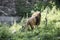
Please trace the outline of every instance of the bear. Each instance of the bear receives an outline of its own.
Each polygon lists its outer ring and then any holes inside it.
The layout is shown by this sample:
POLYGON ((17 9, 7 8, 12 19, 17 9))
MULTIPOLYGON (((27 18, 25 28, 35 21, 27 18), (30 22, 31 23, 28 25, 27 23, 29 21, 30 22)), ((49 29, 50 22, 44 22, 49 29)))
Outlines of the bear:
POLYGON ((32 16, 29 18, 28 18, 25 26, 28 27, 29 24, 32 30, 33 30, 36 24, 38 26, 40 24, 41 16, 41 12, 40 11, 36 11, 34 12, 33 12, 32 16))

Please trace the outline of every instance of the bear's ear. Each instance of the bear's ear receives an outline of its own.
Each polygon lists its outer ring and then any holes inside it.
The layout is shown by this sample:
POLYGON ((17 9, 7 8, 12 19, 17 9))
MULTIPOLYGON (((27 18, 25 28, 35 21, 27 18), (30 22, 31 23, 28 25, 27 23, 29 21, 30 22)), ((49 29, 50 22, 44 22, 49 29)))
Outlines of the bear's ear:
POLYGON ((32 10, 31 13, 34 13, 36 11, 32 10))
POLYGON ((35 11, 38 13, 40 13, 40 11, 35 11))

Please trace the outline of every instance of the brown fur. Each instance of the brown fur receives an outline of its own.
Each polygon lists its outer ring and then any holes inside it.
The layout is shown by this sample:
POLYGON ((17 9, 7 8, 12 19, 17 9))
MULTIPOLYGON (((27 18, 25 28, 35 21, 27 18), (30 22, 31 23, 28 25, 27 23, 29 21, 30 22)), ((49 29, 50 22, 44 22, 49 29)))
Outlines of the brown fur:
POLYGON ((37 11, 33 13, 31 17, 27 20, 27 25, 30 25, 31 29, 35 29, 34 28, 35 25, 39 25, 40 23, 41 17, 41 13, 38 11, 37 11))
POLYGON ((33 15, 36 19, 36 25, 39 25, 40 23, 41 17, 41 13, 38 11, 37 11, 33 13, 32 16, 33 18, 33 15))

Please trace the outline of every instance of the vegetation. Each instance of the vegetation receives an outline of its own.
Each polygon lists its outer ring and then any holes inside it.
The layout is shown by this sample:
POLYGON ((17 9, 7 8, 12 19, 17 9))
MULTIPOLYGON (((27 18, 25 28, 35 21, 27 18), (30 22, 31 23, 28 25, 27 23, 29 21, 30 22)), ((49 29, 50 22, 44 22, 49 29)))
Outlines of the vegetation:
POLYGON ((49 2, 52 3, 52 5, 49 4, 46 7, 43 5, 40 7, 40 5, 39 5, 40 3, 37 3, 37 5, 35 6, 34 10, 38 10, 43 12, 41 12, 42 17, 41 17, 41 24, 38 27, 36 26, 36 28, 34 30, 31 30, 31 29, 30 30, 25 30, 22 28, 22 25, 24 25, 25 24, 25 21, 27 18, 22 18, 21 22, 20 23, 15 23, 14 25, 10 26, 6 24, 0 24, 0 40, 60 40, 59 36, 60 37, 60 9, 57 9, 56 5, 55 4, 54 2, 53 3, 52 2, 49 2), (46 19, 45 18, 47 17, 47 25, 46 25, 46 19), (42 8, 41 8, 42 7, 42 8), (47 15, 46 14, 47 14, 47 15))

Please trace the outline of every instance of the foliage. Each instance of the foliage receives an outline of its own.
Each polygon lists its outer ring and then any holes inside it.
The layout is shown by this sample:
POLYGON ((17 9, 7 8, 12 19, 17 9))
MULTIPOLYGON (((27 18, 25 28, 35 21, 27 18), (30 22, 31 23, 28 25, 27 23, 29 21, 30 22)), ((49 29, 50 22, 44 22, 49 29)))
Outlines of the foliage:
POLYGON ((26 19, 27 18, 23 18, 19 24, 16 24, 16 23, 13 25, 8 27, 8 25, 3 26, 5 25, 3 24, 4 25, 0 24, 0 40, 9 40, 7 39, 12 40, 59 40, 58 36, 59 38, 60 36, 60 20, 59 22, 60 18, 60 14, 58 13, 60 13, 59 8, 57 11, 56 6, 53 6, 53 8, 51 10, 50 7, 47 15, 48 22, 47 27, 45 23, 46 23, 45 18, 47 11, 48 8, 44 8, 46 9, 42 12, 41 16, 42 15, 41 19, 42 17, 41 22, 41 24, 33 30, 28 31, 27 29, 26 31, 21 28, 23 24, 24 25, 26 23, 24 23, 26 19), (14 31, 15 29, 15 33, 14 31), (54 16, 53 17, 53 15, 54 15, 54 16))
MULTIPOLYGON (((58 40, 58 39, 54 39, 60 36, 60 27, 56 27, 55 24, 51 22, 48 25, 46 28, 45 23, 44 26, 41 26, 41 25, 35 28, 34 30, 29 31, 27 30, 27 31, 21 31, 21 30, 16 31, 15 33, 12 33, 9 29, 8 27, 0 27, 0 40, 8 40, 9 38, 10 40, 58 40), (40 26, 41 26, 41 27, 40 26), (10 31, 10 32, 9 32, 10 31)), ((18 26, 17 24, 16 26, 18 26)), ((19 27, 18 27, 19 28, 19 27)), ((13 31, 13 30, 12 31, 13 31)))
POLYGON ((31 9, 32 11, 32 6, 26 3, 26 0, 17 0, 16 5, 16 7, 17 15, 21 16, 26 17, 27 14, 31 15, 30 14, 31 9))
MULTIPOLYGON (((16 22, 15 24, 11 26, 3 24, 0 24, 0 40, 60 40, 58 37, 60 37, 60 9, 56 9, 56 7, 54 3, 52 3, 53 5, 54 6, 50 5, 52 6, 51 9, 49 5, 48 8, 43 5, 45 8, 42 7, 43 9, 41 13, 41 23, 38 27, 36 26, 37 27, 33 30, 26 30, 22 29, 22 24, 23 26, 26 22, 24 21, 28 18, 22 18, 21 22, 17 24, 16 22), (47 14, 47 25, 46 27, 46 22, 45 18, 46 16, 46 12, 47 14)), ((40 3, 39 6, 37 6, 39 9, 40 11, 40 3)), ((37 8, 36 10, 38 10, 37 8)), ((21 1, 22 1, 23 0, 21 0, 21 1)), ((35 8, 34 7, 34 9, 35 9, 35 8)))
POLYGON ((10 39, 11 35, 11 32, 9 31, 9 27, 0 27, 0 40, 6 40, 10 39))
POLYGON ((37 2, 34 4, 33 5, 35 6, 32 6, 32 4, 29 4, 25 1, 27 0, 17 0, 16 5, 16 7, 17 15, 21 16, 26 17, 28 13, 28 16, 31 16, 31 10, 35 10, 34 11, 38 10, 42 12, 47 6, 50 8, 51 8, 55 5, 54 1, 53 4, 51 0, 51 2, 47 2, 41 1, 37 2))

